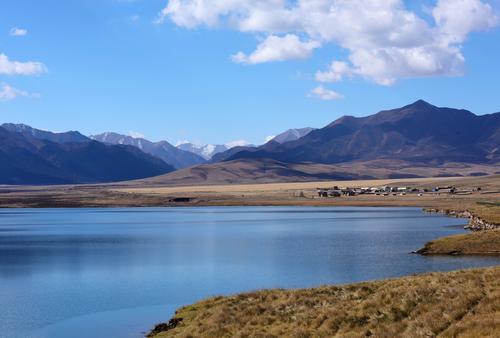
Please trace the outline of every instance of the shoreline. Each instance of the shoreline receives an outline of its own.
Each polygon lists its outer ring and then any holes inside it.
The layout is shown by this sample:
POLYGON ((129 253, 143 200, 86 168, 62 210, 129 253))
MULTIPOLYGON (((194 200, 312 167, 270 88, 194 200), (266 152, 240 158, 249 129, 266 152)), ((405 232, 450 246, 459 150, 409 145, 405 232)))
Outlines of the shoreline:
POLYGON ((486 268, 424 273, 410 276, 347 284, 331 285, 302 289, 277 289, 240 293, 235 295, 213 297, 179 308, 168 322, 158 324, 148 332, 147 337, 216 337, 250 336, 256 333, 268 337, 292 336, 309 337, 326 337, 338 335, 363 336, 405 336, 409 335, 430 336, 455 336, 464 335, 469 337, 492 336, 500 330, 500 323, 496 320, 500 306, 500 266, 486 268))
POLYGON ((461 218, 465 218, 469 219, 467 226, 463 228, 473 231, 477 231, 494 230, 500 229, 500 224, 495 224, 491 222, 487 222, 480 217, 476 215, 472 212, 468 210, 441 209, 431 208, 423 208, 423 212, 432 213, 442 214, 449 217, 461 218))

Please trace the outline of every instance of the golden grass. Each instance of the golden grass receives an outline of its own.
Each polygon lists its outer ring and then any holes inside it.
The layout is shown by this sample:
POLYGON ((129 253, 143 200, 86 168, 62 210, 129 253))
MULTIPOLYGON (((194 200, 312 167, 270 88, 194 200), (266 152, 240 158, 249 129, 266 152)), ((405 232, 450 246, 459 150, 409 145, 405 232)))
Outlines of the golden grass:
POLYGON ((271 290, 248 293, 227 297, 216 297, 179 309, 174 317, 183 319, 174 329, 163 332, 151 332, 152 337, 341 337, 497 337, 500 332, 500 267, 486 269, 467 270, 444 273, 433 273, 388 280, 296 290, 271 290))
POLYGON ((478 202, 472 205, 470 205, 468 209, 475 215, 486 221, 490 223, 496 224, 500 224, 500 200, 496 198, 496 201, 490 201, 478 202))
POLYGON ((416 184, 429 181, 437 184, 452 180, 456 180, 456 177, 441 177, 439 178, 417 178, 395 179, 352 180, 344 181, 325 181, 305 182, 281 183, 236 184, 214 185, 180 186, 168 187, 170 186, 148 187, 127 187, 116 189, 118 191, 130 193, 149 194, 162 194, 185 193, 208 192, 214 192, 222 194, 227 193, 241 193, 264 192, 271 192, 305 190, 313 190, 319 187, 331 187, 335 186, 352 187, 360 187, 381 186, 401 183, 416 184))
POLYGON ((481 231, 465 234, 449 236, 437 239, 427 243, 423 249, 419 250, 419 253, 426 254, 470 254, 468 255, 477 254, 493 254, 500 255, 500 230, 487 230, 485 231, 481 231))

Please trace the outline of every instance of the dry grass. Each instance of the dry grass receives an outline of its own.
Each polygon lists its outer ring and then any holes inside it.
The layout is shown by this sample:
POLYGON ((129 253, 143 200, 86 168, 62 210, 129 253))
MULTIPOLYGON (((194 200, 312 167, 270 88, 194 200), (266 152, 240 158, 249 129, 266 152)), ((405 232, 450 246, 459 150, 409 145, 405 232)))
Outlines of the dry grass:
POLYGON ((182 186, 171 187, 173 186, 159 186, 147 187, 136 186, 117 189, 119 191, 131 193, 154 194, 191 193, 204 193, 208 192, 221 194, 230 193, 234 193, 238 194, 245 193, 271 193, 302 190, 311 191, 319 187, 331 187, 335 186, 354 187, 380 186, 389 185, 395 185, 403 183, 414 184, 418 184, 432 182, 432 185, 442 184, 446 184, 446 182, 456 180, 456 177, 443 177, 438 178, 386 179, 360 180, 326 181, 300 182, 274 183, 242 184, 206 185, 182 186))
POLYGON ((493 254, 500 255, 500 230, 489 230, 487 231, 482 231, 464 234, 449 236, 437 239, 427 243, 423 249, 419 250, 419 253, 424 254, 457 254, 455 255, 464 254, 493 254))
POLYGON ((498 337, 500 330, 500 267, 485 269, 467 270, 445 273, 435 273, 374 282, 367 282, 342 286, 329 286, 310 289, 261 291, 228 297, 216 297, 179 309, 174 317, 183 319, 175 328, 168 331, 153 333, 153 337, 338 337, 498 337))
POLYGON ((486 201, 478 202, 472 205, 470 205, 468 209, 474 214, 486 221, 490 223, 496 224, 500 224, 500 200, 497 198, 495 202, 491 201, 486 201))
MULTIPOLYGON (((284 183, 218 185, 172 187, 168 186, 150 186, 141 181, 135 181, 112 184, 32 187, 28 186, 0 186, 0 207, 98 207, 121 206, 165 206, 188 205, 194 206, 235 205, 239 206, 252 205, 325 206, 412 206, 463 210, 473 206, 485 209, 475 202, 490 203, 500 201, 500 175, 492 176, 457 178, 441 178, 339 181, 284 183), (454 185, 461 189, 468 189, 479 186, 484 189, 480 192, 462 195, 433 194, 397 196, 384 196, 366 195, 344 198, 317 198, 316 187, 330 187, 335 185, 355 187, 391 185, 407 185, 419 187, 434 187, 438 185, 454 185), (191 202, 179 204, 172 201, 180 197, 189 197, 191 202)), ((489 212, 493 218, 499 212, 489 212)))

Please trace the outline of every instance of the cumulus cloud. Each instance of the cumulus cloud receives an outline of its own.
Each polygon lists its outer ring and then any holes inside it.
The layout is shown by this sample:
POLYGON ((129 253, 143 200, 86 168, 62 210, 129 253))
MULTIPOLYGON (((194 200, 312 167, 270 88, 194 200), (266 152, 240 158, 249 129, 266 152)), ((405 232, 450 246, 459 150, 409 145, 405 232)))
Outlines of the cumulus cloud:
POLYGON ((498 18, 489 4, 476 0, 439 0, 435 8, 432 10, 432 14, 445 41, 449 43, 462 43, 470 32, 486 30, 495 26, 498 24, 498 18))
POLYGON ((47 70, 44 64, 37 62, 32 61, 24 62, 12 61, 4 54, 0 54, 0 75, 38 75, 46 72, 47 70))
POLYGON ((32 98, 35 97, 35 98, 39 96, 38 94, 31 94, 25 91, 20 90, 13 87, 6 83, 2 83, 1 85, 0 83, 0 101, 7 101, 12 100, 18 97, 28 97, 32 98))
POLYGON ((334 60, 326 70, 317 72, 316 79, 321 82, 337 82, 347 77, 358 76, 382 85, 391 85, 403 78, 434 76, 455 76, 463 73, 465 61, 462 51, 462 44, 471 32, 487 30, 498 25, 498 17, 491 5, 481 0, 438 0, 430 12, 432 17, 424 18, 407 8, 403 0, 372 0, 362 1, 340 0, 298 0, 294 1, 280 0, 170 0, 159 15, 158 22, 169 20, 179 26, 192 29, 201 26, 211 27, 224 26, 243 32, 262 34, 267 37, 259 44, 254 52, 248 55, 242 52, 233 55, 233 61, 253 64, 271 61, 308 58, 315 49, 328 44, 334 44, 346 50, 348 54, 346 60, 334 60))
POLYGON ((249 142, 245 140, 241 139, 239 140, 237 140, 226 143, 226 147, 231 148, 238 146, 245 146, 249 145, 249 142))
POLYGON ((332 90, 330 90, 321 85, 320 85, 311 90, 309 96, 323 100, 338 100, 343 98, 344 96, 332 90))
POLYGON ((232 61, 239 63, 255 64, 273 61, 283 61, 293 59, 305 59, 309 57, 314 49, 320 47, 319 43, 315 41, 302 42, 297 35, 289 34, 282 37, 272 35, 267 37, 264 41, 259 44, 254 52, 249 55, 245 55, 242 51, 232 56, 232 61))
POLYGON ((337 82, 342 80, 346 76, 352 75, 352 71, 349 65, 345 62, 337 61, 333 61, 329 67, 326 71, 318 71, 315 76, 316 80, 320 82, 337 82))
POLYGON ((27 35, 28 32, 27 29, 24 29, 15 27, 10 30, 10 35, 18 37, 19 36, 23 36, 27 35))

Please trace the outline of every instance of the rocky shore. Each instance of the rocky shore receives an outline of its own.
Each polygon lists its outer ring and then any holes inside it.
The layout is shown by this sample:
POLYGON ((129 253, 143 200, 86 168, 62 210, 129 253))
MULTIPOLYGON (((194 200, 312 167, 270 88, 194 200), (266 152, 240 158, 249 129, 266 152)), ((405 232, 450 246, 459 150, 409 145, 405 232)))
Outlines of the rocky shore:
POLYGON ((486 221, 469 210, 457 210, 447 209, 429 208, 423 210, 427 212, 443 214, 452 217, 467 218, 469 221, 465 228, 471 230, 472 232, 465 234, 443 237, 426 243, 424 247, 414 252, 423 255, 500 255, 500 224, 486 221))
POLYGON ((443 209, 431 208, 427 208, 423 210, 426 212, 443 214, 450 217, 465 218, 469 219, 468 225, 464 228, 473 231, 495 230, 500 229, 500 224, 496 224, 486 221, 479 217, 475 215, 469 210, 457 210, 443 209))

